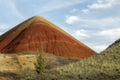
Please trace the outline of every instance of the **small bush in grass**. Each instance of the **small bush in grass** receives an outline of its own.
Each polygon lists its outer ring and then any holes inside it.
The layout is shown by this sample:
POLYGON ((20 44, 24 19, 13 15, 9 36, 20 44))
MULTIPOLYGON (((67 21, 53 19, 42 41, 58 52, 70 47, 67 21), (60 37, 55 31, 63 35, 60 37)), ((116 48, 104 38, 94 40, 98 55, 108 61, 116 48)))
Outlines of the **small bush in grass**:
POLYGON ((45 52, 44 53, 42 46, 41 49, 40 49, 38 54, 36 63, 35 64, 35 71, 39 74, 43 73, 45 70, 45 68, 47 64, 47 58, 45 52))

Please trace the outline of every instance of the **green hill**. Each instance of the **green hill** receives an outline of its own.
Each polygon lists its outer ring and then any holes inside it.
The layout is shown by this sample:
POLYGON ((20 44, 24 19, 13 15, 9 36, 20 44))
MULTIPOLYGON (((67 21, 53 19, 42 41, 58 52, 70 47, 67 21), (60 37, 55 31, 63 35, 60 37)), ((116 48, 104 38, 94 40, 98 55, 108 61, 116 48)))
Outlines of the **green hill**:
POLYGON ((70 64, 66 66, 58 68, 57 67, 57 71, 58 71, 62 74, 67 75, 69 74, 70 76, 70 74, 78 76, 80 79, 81 80, 87 80, 85 79, 90 80, 120 80, 120 39, 116 41, 105 50, 99 54, 91 57, 88 59, 83 60, 76 63, 70 64))

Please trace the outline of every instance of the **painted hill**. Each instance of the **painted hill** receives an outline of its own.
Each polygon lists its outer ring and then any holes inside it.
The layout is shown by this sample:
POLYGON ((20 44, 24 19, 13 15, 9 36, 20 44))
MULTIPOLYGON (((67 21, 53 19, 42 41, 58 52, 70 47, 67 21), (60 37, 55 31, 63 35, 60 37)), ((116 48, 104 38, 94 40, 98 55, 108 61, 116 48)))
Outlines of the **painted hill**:
POLYGON ((87 59, 80 61, 76 63, 70 64, 57 69, 57 71, 58 71, 63 74, 65 75, 68 74, 72 75, 74 74, 75 76, 78 75, 78 78, 81 80, 120 80, 120 76, 119 78, 120 74, 120 39, 119 39, 116 41, 105 50, 99 54, 97 55, 95 55, 87 59))
POLYGON ((38 16, 36 16, 29 19, 18 25, 4 34, 0 37, 0 52, 3 53, 15 53, 27 51, 38 51, 38 50, 42 45, 44 48, 45 52, 54 54, 58 56, 69 57, 86 58, 94 54, 96 54, 95 52, 85 45, 77 40, 67 33, 52 23, 42 17, 38 16))

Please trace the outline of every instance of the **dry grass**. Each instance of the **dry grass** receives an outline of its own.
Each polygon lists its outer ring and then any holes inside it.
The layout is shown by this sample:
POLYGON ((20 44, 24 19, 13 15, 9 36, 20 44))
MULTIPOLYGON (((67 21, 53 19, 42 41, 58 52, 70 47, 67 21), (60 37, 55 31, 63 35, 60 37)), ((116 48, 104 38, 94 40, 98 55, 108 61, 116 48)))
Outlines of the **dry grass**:
POLYGON ((36 60, 36 56, 34 55, 17 55, 19 56, 15 55, 0 55, 0 71, 4 71, 5 69, 5 71, 10 70, 11 71, 19 69, 29 68, 33 69, 34 67, 34 63, 36 60))
MULTIPOLYGON (((24 53, 14 54, 0 54, 0 71, 15 71, 19 69, 34 69, 34 65, 36 62, 37 53, 33 52, 22 52, 24 53)), ((62 57, 51 55, 53 54, 47 54, 49 53, 46 54, 47 56, 48 63, 46 67, 48 69, 50 69, 54 68, 58 66, 62 66, 73 62, 79 61, 79 59, 72 59, 68 58, 68 59, 62 57)))

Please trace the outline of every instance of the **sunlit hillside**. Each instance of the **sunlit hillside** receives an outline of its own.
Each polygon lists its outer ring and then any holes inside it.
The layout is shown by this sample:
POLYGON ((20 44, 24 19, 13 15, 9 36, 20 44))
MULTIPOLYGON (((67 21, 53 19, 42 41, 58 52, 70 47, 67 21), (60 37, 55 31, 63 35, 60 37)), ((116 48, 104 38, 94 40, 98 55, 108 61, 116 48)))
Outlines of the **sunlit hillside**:
POLYGON ((57 68, 57 72, 58 71, 62 74, 71 74, 79 76, 79 78, 83 79, 84 80, 84 79, 93 80, 103 80, 101 79, 108 80, 118 80, 120 79, 119 75, 120 77, 120 50, 119 52, 120 48, 120 40, 118 40, 115 42, 105 50, 99 54, 91 57, 91 58, 75 63, 68 65, 63 67, 57 68))

